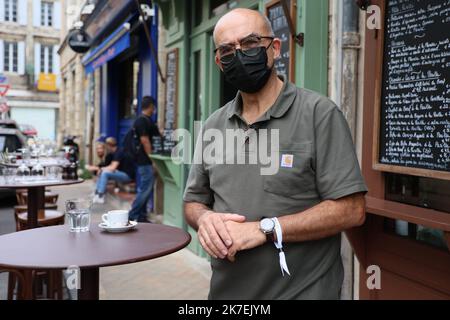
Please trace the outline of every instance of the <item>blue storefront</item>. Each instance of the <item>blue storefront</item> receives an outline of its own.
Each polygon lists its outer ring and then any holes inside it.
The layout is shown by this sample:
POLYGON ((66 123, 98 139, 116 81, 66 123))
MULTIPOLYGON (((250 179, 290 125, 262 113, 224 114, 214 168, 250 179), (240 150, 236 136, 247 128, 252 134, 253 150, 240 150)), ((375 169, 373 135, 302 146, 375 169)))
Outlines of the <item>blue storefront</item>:
MULTIPOLYGON (((92 74, 96 71, 100 73, 100 93, 100 119, 99 127, 101 136, 112 136, 121 142, 141 109, 140 103, 143 96, 149 95, 157 99, 157 66, 144 29, 144 23, 147 24, 153 46, 157 53, 158 35, 158 25, 157 8, 153 6, 154 15, 150 15, 145 22, 140 18, 139 11, 134 0, 113 0, 105 1, 99 0, 96 5, 95 9, 86 20, 84 27, 92 39, 92 47, 84 56, 82 60, 87 75, 92 74)), ((147 5, 144 9, 152 8, 152 1, 140 1, 141 4, 147 5)))

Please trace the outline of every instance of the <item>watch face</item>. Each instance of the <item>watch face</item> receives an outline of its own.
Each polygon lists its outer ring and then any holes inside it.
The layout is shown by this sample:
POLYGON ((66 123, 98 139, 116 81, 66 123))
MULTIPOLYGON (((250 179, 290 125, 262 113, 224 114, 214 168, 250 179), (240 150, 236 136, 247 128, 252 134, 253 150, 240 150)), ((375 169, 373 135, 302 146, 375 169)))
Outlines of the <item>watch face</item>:
POLYGON ((261 219, 260 226, 261 230, 265 233, 268 233, 273 232, 275 225, 274 221, 270 219, 266 218, 262 220, 261 219))

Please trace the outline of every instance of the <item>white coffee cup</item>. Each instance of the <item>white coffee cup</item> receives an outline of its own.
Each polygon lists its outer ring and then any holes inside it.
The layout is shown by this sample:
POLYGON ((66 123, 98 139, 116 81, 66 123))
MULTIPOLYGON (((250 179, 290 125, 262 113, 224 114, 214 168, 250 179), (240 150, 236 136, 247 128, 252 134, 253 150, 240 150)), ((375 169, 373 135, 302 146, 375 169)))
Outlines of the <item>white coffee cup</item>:
POLYGON ((111 210, 113 211, 108 211, 107 213, 102 215, 102 219, 105 224, 110 227, 120 227, 127 226, 129 221, 128 217, 128 213, 129 214, 127 210, 111 210))

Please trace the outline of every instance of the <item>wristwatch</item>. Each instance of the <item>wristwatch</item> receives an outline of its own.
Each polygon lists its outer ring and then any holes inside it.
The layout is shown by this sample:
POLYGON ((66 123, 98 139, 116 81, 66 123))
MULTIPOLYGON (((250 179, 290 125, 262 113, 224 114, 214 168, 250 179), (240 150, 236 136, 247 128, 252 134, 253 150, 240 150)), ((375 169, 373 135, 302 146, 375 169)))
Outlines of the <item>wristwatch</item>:
POLYGON ((259 224, 260 229, 266 236, 268 241, 274 242, 275 240, 274 234, 275 232, 275 223, 272 219, 268 218, 263 218, 260 222, 260 226, 259 224))

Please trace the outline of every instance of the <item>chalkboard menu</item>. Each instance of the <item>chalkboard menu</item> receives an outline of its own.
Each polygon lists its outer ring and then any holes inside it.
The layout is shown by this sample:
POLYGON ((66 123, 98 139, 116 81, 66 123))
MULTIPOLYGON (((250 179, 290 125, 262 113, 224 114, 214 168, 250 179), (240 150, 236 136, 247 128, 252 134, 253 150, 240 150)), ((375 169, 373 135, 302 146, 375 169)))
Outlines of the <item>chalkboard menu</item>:
POLYGON ((170 51, 167 55, 166 68, 166 90, 165 101, 164 124, 164 132, 162 150, 163 154, 170 154, 172 149, 176 145, 172 138, 172 133, 177 127, 177 104, 178 86, 177 88, 178 80, 178 49, 170 51))
POLYGON ((162 139, 163 143, 162 144, 162 154, 167 155, 171 155, 172 151, 176 144, 176 141, 174 141, 173 136, 174 130, 170 129, 165 129, 163 132, 162 139))
MULTIPOLYGON (((280 1, 278 0, 269 2, 266 6, 266 14, 271 24, 273 30, 276 37, 280 39, 282 43, 281 48, 281 57, 275 61, 275 68, 279 75, 284 75, 286 79, 294 81, 294 46, 287 19, 280 1)), ((294 12, 293 1, 287 1, 289 8, 291 8, 290 12, 294 12)))
POLYGON ((450 1, 434 0, 387 0, 385 15, 384 50, 383 73, 381 87, 381 98, 379 126, 378 164, 411 168, 422 169, 414 171, 417 175, 434 176, 439 178, 450 177, 450 118, 450 1), (438 174, 434 171, 440 171, 443 175, 438 174))
POLYGON ((163 149, 162 142, 163 141, 161 136, 153 136, 152 139, 152 149, 153 153, 158 154, 159 154, 163 153, 163 149))

